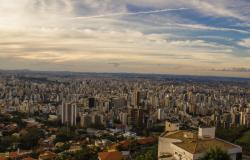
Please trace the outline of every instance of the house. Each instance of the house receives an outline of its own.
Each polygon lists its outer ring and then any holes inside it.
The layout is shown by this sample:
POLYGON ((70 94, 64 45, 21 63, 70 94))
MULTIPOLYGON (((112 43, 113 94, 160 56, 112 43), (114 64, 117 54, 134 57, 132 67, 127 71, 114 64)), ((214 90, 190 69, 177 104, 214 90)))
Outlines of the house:
POLYGON ((215 127, 209 128, 199 128, 199 131, 192 131, 180 130, 178 123, 174 123, 166 122, 166 131, 159 137, 158 152, 158 159, 161 160, 197 160, 205 155, 206 152, 212 148, 219 148, 228 153, 232 160, 237 160, 241 159, 242 153, 242 149, 241 147, 226 141, 220 139, 215 137, 215 127))
POLYGON ((123 160, 124 157, 123 156, 121 152, 117 151, 114 151, 110 152, 99 152, 98 155, 98 159, 101 160, 123 160))
POLYGON ((56 153, 48 151, 45 151, 45 152, 39 155, 39 160, 53 160, 57 157, 56 153))
POLYGON ((37 160, 31 157, 27 157, 22 159, 23 160, 37 160))

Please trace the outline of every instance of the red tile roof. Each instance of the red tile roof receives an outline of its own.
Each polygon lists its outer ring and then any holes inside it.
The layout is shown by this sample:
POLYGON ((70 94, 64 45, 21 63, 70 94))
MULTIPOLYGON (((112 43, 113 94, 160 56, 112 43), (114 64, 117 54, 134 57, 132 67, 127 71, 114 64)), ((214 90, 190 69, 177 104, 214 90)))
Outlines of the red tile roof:
POLYGON ((137 140, 137 143, 141 145, 151 144, 157 142, 158 138, 157 140, 157 137, 148 137, 141 139, 137 140))
POLYGON ((123 158, 122 154, 120 153, 122 152, 115 151, 113 152, 102 152, 98 153, 98 158, 101 160, 122 160, 123 158))
POLYGON ((48 151, 44 152, 44 153, 39 155, 39 159, 51 159, 49 160, 55 159, 57 155, 56 154, 56 153, 48 151))
POLYGON ((35 159, 31 157, 27 157, 23 159, 21 160, 35 160, 35 159))
POLYGON ((13 159, 21 157, 23 155, 21 155, 17 152, 10 152, 9 155, 9 157, 13 159))
POLYGON ((119 142, 119 145, 125 148, 129 147, 129 145, 130 145, 132 141, 128 140, 124 140, 124 141, 119 142))

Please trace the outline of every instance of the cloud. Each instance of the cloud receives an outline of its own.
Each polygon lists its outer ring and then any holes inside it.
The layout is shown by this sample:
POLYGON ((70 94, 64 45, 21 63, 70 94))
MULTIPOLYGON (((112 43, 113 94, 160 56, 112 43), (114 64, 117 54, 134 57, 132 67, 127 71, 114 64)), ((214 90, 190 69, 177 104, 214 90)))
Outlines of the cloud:
POLYGON ((165 12, 180 11, 187 10, 191 10, 188 8, 178 8, 174 9, 166 8, 167 9, 153 10, 148 11, 132 12, 120 12, 108 14, 99 15, 89 16, 75 17, 75 18, 83 20, 85 19, 100 18, 112 17, 121 16, 129 16, 136 15, 149 14, 153 14, 165 12))
POLYGON ((154 1, 146 0, 127 0, 127 2, 138 6, 143 5, 148 7, 149 6, 153 6, 159 8, 168 6, 177 7, 184 6, 186 7, 195 9, 201 13, 205 15, 220 17, 230 17, 246 21, 247 19, 248 18, 244 16, 232 9, 234 6, 238 6, 239 4, 243 4, 247 5, 245 3, 240 1, 224 0, 219 1, 215 0, 206 1, 198 0, 188 0, 190 1, 182 0, 167 0, 169 1, 163 0, 158 0, 154 1))
POLYGON ((116 68, 120 66, 122 64, 115 62, 111 62, 107 64, 109 64, 112 65, 116 68))
MULTIPOLYGON (((22 0, 0 0, 0 67, 5 68, 25 68, 48 69, 54 70, 58 69, 78 71, 113 71, 136 72, 152 72, 165 73, 170 72, 187 73, 202 73, 215 65, 219 68, 242 67, 240 66, 249 67, 250 54, 246 54, 246 50, 238 45, 236 40, 241 39, 248 39, 250 31, 243 26, 233 26, 229 24, 238 23, 244 20, 244 16, 239 13, 235 2, 223 0, 217 3, 213 0, 208 1, 160 0, 132 0, 104 0, 100 1, 96 0, 22 0), (212 23, 207 23, 209 19, 212 23), (225 37, 230 39, 225 41, 225 37), (173 68, 165 66, 175 66, 173 68)), ((242 40, 241 45, 247 43, 242 40)), ((243 1, 239 4, 243 5, 243 1)))
POLYGON ((213 71, 217 71, 230 72, 239 72, 246 73, 250 72, 250 68, 247 68, 242 67, 238 68, 231 68, 217 69, 213 69, 213 71))
POLYGON ((248 39, 244 39, 238 42, 238 45, 245 47, 250 48, 250 38, 248 39))
POLYGON ((199 24, 177 24, 175 25, 180 27, 187 28, 198 30, 205 30, 220 31, 233 32, 237 32, 245 34, 250 34, 250 31, 243 30, 239 29, 230 28, 220 27, 215 27, 199 24))
POLYGON ((208 15, 223 16, 227 17, 231 17, 236 18, 242 20, 246 20, 246 17, 243 16, 235 12, 234 11, 224 7, 228 3, 225 3, 225 2, 221 4, 216 1, 213 3, 205 1, 199 0, 191 0, 191 4, 198 8, 201 12, 206 13, 208 15))

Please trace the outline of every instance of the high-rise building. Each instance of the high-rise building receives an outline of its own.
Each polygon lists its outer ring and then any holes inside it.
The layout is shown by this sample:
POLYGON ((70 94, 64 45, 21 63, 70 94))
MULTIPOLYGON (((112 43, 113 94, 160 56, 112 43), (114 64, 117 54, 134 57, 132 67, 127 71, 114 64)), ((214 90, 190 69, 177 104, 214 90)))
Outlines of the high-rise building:
POLYGON ((88 107, 90 108, 94 108, 95 106, 95 98, 89 98, 88 101, 88 107))
POLYGON ((85 114, 81 115, 80 119, 80 123, 81 127, 86 128, 90 127, 92 123, 91 122, 91 116, 88 115, 88 114, 85 114))
POLYGON ((77 125, 76 124, 77 114, 77 104, 75 103, 65 103, 63 102, 61 107, 62 107, 61 111, 62 115, 61 116, 61 120, 62 124, 67 124, 73 126, 77 125))
POLYGON ((122 123, 122 125, 125 125, 125 127, 128 123, 128 114, 126 113, 122 113, 124 112, 120 113, 120 119, 122 123))
POLYGON ((146 111, 140 108, 129 108, 128 115, 128 125, 133 126, 141 127, 145 125, 146 125, 146 111))
POLYGON ((245 112, 241 112, 240 115, 240 124, 243 125, 250 126, 250 113, 245 112))
POLYGON ((164 115, 164 110, 161 108, 160 107, 157 111, 157 119, 159 120, 163 120, 165 118, 164 115))

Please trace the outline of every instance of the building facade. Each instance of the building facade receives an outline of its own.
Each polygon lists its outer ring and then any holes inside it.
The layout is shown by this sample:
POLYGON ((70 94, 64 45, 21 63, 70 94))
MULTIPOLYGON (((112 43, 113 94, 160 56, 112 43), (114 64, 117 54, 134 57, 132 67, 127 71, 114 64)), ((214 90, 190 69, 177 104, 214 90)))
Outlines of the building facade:
POLYGON ((220 139, 215 137, 215 127, 209 128, 199 128, 199 131, 187 131, 178 129, 180 124, 167 122, 166 125, 166 129, 164 133, 159 137, 158 152, 158 159, 161 160, 197 160, 205 155, 207 151, 212 148, 219 148, 228 153, 232 160, 240 160, 242 155, 242 149, 241 147, 226 141, 220 139))

